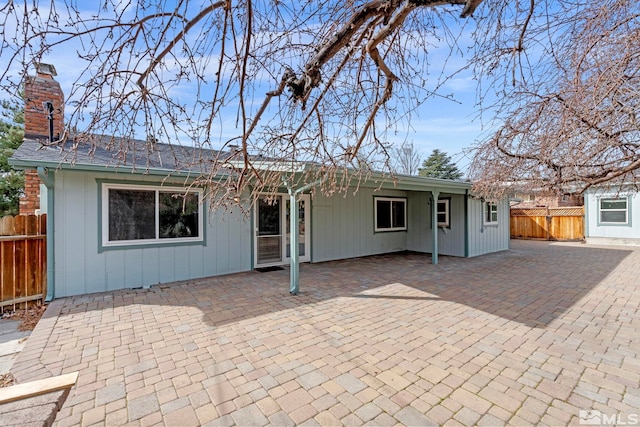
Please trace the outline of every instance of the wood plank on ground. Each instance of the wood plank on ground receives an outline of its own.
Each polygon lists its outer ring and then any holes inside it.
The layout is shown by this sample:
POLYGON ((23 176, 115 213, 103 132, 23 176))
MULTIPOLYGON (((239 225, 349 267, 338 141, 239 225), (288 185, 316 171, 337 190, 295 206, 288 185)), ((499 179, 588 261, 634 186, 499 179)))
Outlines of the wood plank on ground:
POLYGON ((69 389, 76 384, 78 376, 78 371, 72 373, 15 385, 4 388, 0 388, 0 404, 3 404, 44 394, 62 390, 69 389))

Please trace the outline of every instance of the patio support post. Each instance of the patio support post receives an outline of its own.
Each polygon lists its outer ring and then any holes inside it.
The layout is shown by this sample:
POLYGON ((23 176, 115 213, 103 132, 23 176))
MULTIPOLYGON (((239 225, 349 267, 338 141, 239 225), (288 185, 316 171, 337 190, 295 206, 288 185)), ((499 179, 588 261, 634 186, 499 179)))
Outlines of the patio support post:
POLYGON ((299 291, 299 249, 298 236, 299 232, 298 227, 299 227, 297 193, 292 188, 288 188, 290 199, 290 225, 289 229, 290 235, 290 295, 297 295, 299 291))
POLYGON ((431 200, 431 210, 432 208, 431 216, 433 236, 432 260, 432 264, 438 264, 438 225, 437 214, 439 191, 433 189, 431 192, 432 195, 431 200))
POLYGON ((323 177, 311 183, 307 184, 300 188, 296 189, 289 185, 286 186, 290 197, 290 217, 289 219, 290 225, 289 229, 290 233, 290 295, 297 295, 299 291, 299 211, 297 195, 314 187, 322 183, 326 178, 323 177))

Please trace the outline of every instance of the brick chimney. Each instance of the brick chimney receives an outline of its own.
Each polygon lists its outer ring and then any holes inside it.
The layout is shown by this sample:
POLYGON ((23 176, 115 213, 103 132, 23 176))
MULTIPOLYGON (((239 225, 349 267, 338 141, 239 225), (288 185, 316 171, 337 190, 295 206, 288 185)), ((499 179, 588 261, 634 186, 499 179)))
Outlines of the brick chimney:
MULTIPOLYGON (((24 89, 25 105, 24 115, 25 131, 25 139, 33 139, 48 143, 50 136, 50 116, 53 122, 53 139, 58 140, 63 131, 64 103, 64 95, 58 82, 53 79, 57 74, 54 65, 40 63, 36 63, 36 76, 27 76, 24 89)), ((20 215, 36 214, 40 207, 40 186, 41 182, 35 170, 25 170, 25 191, 20 200, 20 215)))
POLYGON ((41 181, 36 170, 25 170, 24 173, 25 182, 24 187, 24 192, 19 201, 19 215, 32 215, 37 213, 40 208, 40 187, 41 181))
POLYGON ((53 120, 53 136, 54 140, 58 139, 62 133, 64 124, 63 122, 64 114, 64 95, 59 84, 54 78, 57 74, 54 66, 49 64, 40 63, 36 63, 36 76, 27 76, 25 83, 25 112, 24 116, 25 124, 25 138, 42 140, 40 139, 46 138, 48 143, 50 129, 50 125, 49 121, 50 113, 53 120))

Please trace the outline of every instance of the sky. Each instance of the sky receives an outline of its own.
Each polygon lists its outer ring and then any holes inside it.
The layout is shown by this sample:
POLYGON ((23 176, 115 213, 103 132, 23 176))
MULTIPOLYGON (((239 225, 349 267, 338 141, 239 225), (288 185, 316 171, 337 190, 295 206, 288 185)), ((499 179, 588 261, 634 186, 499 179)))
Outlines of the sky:
MULTIPOLYGON (((440 97, 433 97, 427 100, 417 111, 416 119, 412 123, 413 129, 409 130, 407 140, 413 144, 421 159, 426 159, 436 148, 450 155, 457 164, 460 170, 465 170, 470 162, 470 155, 468 151, 477 140, 486 134, 487 130, 479 116, 479 109, 477 104, 475 82, 470 75, 466 78, 460 77, 444 86, 443 90, 454 94, 454 100, 440 97)), ((77 70, 73 65, 73 60, 65 60, 59 55, 51 55, 43 59, 55 65, 58 74, 56 78, 65 94, 70 94, 72 85, 77 77, 77 70)))
MULTIPOLYGON (((437 96, 431 97, 417 110, 408 132, 398 136, 398 141, 391 141, 400 144, 406 136, 406 140, 412 143, 420 158, 425 160, 435 148, 448 153, 462 171, 466 171, 470 161, 469 150, 476 141, 486 135, 488 131, 478 116, 479 110, 477 104, 476 89, 477 85, 471 70, 465 70, 446 82, 440 90, 440 94, 451 95, 453 99, 437 96)), ((58 74, 56 78, 67 96, 72 93, 72 87, 79 77, 77 49, 68 44, 63 47, 56 48, 43 58, 43 62, 52 63, 56 68, 58 74)), ((439 72, 440 66, 447 72, 451 72, 464 65, 467 59, 462 54, 466 49, 465 43, 471 43, 471 36, 463 32, 463 36, 459 41, 461 50, 449 58, 451 51, 447 45, 430 50, 432 68, 439 72)), ((469 28, 473 27, 473 22, 468 23, 469 28)))

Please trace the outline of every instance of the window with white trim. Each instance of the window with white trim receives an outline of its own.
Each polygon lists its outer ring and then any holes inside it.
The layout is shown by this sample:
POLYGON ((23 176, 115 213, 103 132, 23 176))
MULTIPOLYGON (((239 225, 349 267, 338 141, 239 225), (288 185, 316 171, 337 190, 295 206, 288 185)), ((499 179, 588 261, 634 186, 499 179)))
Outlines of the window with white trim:
POLYGON ((380 197, 374 197, 375 223, 375 231, 402 231, 407 229, 407 218, 406 199, 402 198, 380 197))
POLYGON ((162 187, 109 183, 103 183, 102 188, 102 243, 103 247, 130 245, 158 244, 203 241, 202 189, 188 189, 177 187, 162 187))
POLYGON ((493 202, 484 202, 484 224, 498 224, 498 207, 497 203, 493 202))
POLYGON ((599 201, 599 223, 604 224, 624 225, 628 224, 628 198, 601 198, 599 201))
POLYGON ((439 199, 437 203, 437 226, 446 228, 450 226, 450 199, 439 199))

